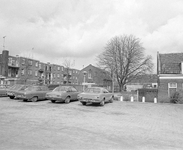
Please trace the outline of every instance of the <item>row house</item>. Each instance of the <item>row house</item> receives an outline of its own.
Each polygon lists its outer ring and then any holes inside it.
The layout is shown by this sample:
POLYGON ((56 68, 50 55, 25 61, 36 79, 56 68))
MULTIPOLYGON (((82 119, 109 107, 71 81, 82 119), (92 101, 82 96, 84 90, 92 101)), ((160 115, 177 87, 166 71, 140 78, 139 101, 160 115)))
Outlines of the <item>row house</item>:
MULTIPOLYGON (((64 82, 64 76, 66 68, 60 65, 52 64, 48 63, 44 63, 37 60, 23 57, 15 56, 11 56, 9 55, 9 51, 5 50, 4 49, 1 55, 0 53, 0 84, 6 84, 23 83, 28 82, 34 84, 32 83, 52 84, 63 84, 64 82)), ((71 79, 77 79, 78 77, 79 70, 69 68, 70 76, 71 79)), ((73 83, 76 84, 77 82, 72 82, 76 80, 69 80, 69 83, 73 83)))
POLYGON ((158 87, 158 101, 161 102, 170 102, 170 97, 175 91, 182 90, 183 88, 183 53, 169 53, 163 54, 157 53, 157 68, 158 82, 159 86, 158 87))

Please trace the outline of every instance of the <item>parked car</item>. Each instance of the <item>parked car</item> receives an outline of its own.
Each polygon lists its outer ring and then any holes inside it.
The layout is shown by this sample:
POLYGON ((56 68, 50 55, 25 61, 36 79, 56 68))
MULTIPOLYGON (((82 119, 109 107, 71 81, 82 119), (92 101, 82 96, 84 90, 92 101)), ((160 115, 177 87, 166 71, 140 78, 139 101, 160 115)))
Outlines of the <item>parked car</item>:
POLYGON ((48 92, 46 95, 46 98, 50 100, 51 100, 52 103, 55 103, 56 101, 68 103, 72 100, 77 100, 77 97, 79 93, 73 86, 59 86, 55 88, 52 92, 48 92))
POLYGON ((29 86, 27 85, 20 84, 16 84, 12 86, 7 89, 7 95, 10 99, 14 99, 15 97, 15 92, 21 90, 23 90, 29 86))
POLYGON ((43 100, 46 99, 46 94, 49 90, 47 86, 31 86, 27 87, 27 88, 23 90, 17 91, 15 93, 16 98, 21 99, 24 101, 30 101, 35 102, 39 100, 43 100))
POLYGON ((7 86, 3 85, 1 85, 0 88, 0 96, 7 96, 7 88, 8 90, 7 86))
POLYGON ((96 103, 102 105, 100 106, 104 106, 105 102, 110 102, 112 103, 114 99, 114 94, 109 92, 107 89, 99 87, 90 87, 92 88, 88 88, 83 92, 78 95, 78 97, 79 101, 84 105, 86 105, 88 103, 96 103))

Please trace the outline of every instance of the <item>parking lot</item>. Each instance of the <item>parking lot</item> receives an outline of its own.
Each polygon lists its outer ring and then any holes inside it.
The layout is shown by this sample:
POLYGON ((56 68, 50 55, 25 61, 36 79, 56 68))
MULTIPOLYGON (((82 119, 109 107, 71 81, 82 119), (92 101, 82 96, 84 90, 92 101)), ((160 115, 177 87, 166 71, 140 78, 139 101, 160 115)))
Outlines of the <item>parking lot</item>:
POLYGON ((61 103, 51 103, 50 101, 28 102, 23 102, 19 100, 13 100, 5 97, 0 99, 0 149, 5 150, 32 150, 59 149, 66 150, 64 149, 73 150, 110 150, 133 149, 138 150, 145 149, 164 149, 168 150, 175 149, 183 149, 183 105, 160 104, 133 102, 126 102, 114 101, 113 103, 109 103, 102 107, 97 105, 91 105, 83 106, 77 101, 69 104, 61 103))

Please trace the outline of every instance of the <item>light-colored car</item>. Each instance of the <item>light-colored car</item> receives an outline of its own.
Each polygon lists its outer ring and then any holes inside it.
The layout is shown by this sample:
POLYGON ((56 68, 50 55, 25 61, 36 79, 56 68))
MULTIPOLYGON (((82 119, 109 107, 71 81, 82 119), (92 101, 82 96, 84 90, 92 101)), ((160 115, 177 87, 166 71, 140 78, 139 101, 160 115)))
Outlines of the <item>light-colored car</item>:
POLYGON ((92 88, 88 88, 83 92, 78 95, 78 97, 79 101, 84 105, 86 105, 88 103, 96 103, 102 105, 100 106, 104 106, 105 102, 110 102, 112 103, 114 99, 114 94, 109 92, 107 89, 99 87, 90 87, 92 88))
POLYGON ((47 86, 29 86, 29 87, 23 90, 15 92, 15 94, 16 98, 21 99, 24 101, 30 101, 35 102, 39 100, 43 100, 46 99, 46 94, 49 90, 47 86))
POLYGON ((3 85, 1 85, 0 88, 0 96, 7 96, 7 88, 8 90, 7 86, 3 85))
POLYGON ((20 84, 16 84, 12 86, 7 89, 7 95, 10 99, 14 99, 15 97, 15 92, 18 91, 23 90, 29 86, 27 85, 20 84))
POLYGON ((52 92, 48 92, 46 95, 46 98, 50 100, 51 100, 52 103, 55 103, 57 101, 61 102, 70 103, 71 100, 77 100, 77 97, 79 93, 73 86, 59 86, 55 88, 52 92))

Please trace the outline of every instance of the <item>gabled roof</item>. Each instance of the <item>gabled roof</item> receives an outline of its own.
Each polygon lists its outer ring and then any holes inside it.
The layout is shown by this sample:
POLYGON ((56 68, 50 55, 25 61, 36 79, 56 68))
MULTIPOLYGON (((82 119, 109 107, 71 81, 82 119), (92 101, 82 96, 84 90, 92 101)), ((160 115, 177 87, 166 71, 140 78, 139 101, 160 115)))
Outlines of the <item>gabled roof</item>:
POLYGON ((160 66, 159 66, 161 70, 160 71, 161 74, 180 74, 181 70, 181 62, 183 62, 183 53, 167 53, 165 54, 159 54, 159 58, 160 66))
POLYGON ((81 72, 85 70, 86 68, 90 68, 91 67, 98 71, 99 72, 106 74, 103 76, 103 77, 108 80, 111 80, 110 73, 109 72, 105 70, 92 65, 93 64, 91 64, 87 66, 80 71, 81 72))
POLYGON ((183 62, 183 53, 167 53, 165 54, 159 54, 161 64, 174 63, 179 63, 183 62))

